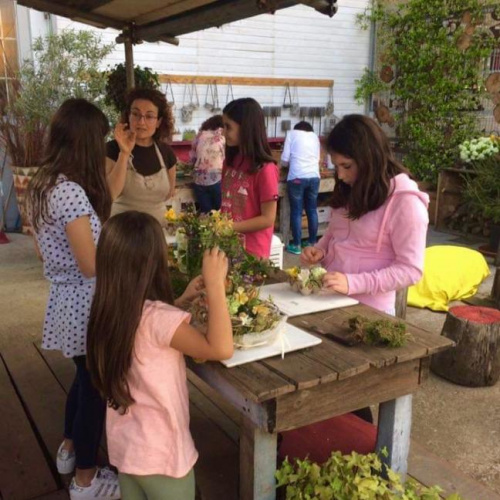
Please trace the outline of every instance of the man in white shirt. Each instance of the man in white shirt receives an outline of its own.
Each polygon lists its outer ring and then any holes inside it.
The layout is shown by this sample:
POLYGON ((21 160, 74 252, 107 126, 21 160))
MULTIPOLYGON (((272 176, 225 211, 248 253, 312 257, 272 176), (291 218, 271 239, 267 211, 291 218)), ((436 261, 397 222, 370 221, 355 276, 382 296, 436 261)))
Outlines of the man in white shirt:
POLYGON ((301 231, 302 210, 305 209, 308 222, 309 237, 304 246, 312 245, 316 243, 318 227, 317 202, 320 180, 319 166, 320 152, 320 142, 310 123, 302 121, 295 125, 294 129, 287 135, 281 159, 281 165, 290 167, 287 179, 287 188, 290 204, 290 217, 293 240, 287 245, 286 250, 291 253, 299 255, 301 250, 302 229, 301 231))

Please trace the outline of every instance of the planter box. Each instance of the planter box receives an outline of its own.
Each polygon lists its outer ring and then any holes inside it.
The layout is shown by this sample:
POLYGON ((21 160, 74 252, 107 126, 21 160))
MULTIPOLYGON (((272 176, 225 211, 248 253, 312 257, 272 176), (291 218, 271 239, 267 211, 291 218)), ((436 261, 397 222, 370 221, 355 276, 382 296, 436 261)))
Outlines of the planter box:
POLYGON ((446 219, 452 215, 463 200, 463 194, 466 182, 465 177, 477 174, 474 170, 460 169, 451 168, 442 170, 439 175, 437 192, 435 225, 437 230, 444 229, 446 219))

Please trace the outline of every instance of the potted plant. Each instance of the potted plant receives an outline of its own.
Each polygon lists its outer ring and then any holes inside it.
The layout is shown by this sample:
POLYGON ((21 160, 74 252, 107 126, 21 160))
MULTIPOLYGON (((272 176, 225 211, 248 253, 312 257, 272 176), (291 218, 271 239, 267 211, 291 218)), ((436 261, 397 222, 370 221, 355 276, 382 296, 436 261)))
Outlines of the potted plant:
POLYGON ((79 32, 67 30, 58 34, 36 39, 33 44, 34 60, 25 60, 18 73, 9 75, 9 100, 1 103, 0 139, 9 156, 14 176, 14 184, 24 232, 30 232, 24 205, 24 194, 29 181, 41 165, 45 135, 52 116, 63 101, 71 97, 84 98, 95 103, 111 117, 114 113, 106 104, 103 99, 106 77, 100 69, 101 62, 114 48, 113 44, 102 45, 100 36, 88 31, 79 32))
MULTIPOLYGON (((119 63, 114 68, 107 72, 106 95, 105 99, 106 103, 114 108, 117 113, 121 113, 126 107, 127 83, 125 64, 119 63)), ((158 89, 160 86, 159 75, 150 68, 146 67, 134 66, 134 73, 135 88, 148 89, 158 89)))
POLYGON ((185 129, 182 135, 182 140, 185 141, 193 141, 196 136, 197 133, 196 130, 192 129, 185 129))
POLYGON ((474 163, 475 176, 466 178, 466 183, 465 196, 471 207, 474 212, 481 215, 489 221, 490 237, 489 246, 492 251, 497 251, 500 241, 500 153, 495 154, 476 161, 474 163))
MULTIPOLYGON (((391 469, 382 463, 378 455, 374 453, 365 455, 354 452, 348 455, 343 455, 339 452, 333 452, 328 460, 323 464, 317 464, 308 459, 290 462, 287 458, 276 472, 277 486, 280 490, 281 498, 288 500, 343 500, 362 499, 385 500, 399 499, 404 500, 440 500, 442 489, 436 486, 429 488, 419 485, 411 479, 403 483, 400 476, 391 469)), ((452 494, 445 500, 461 500, 460 495, 452 494)))

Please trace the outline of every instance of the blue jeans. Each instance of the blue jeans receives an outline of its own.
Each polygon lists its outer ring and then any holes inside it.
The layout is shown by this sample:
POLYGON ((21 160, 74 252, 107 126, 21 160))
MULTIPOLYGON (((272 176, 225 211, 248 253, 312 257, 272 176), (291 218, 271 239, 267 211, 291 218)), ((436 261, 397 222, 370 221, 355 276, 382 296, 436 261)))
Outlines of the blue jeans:
POLYGON ((86 356, 77 356, 72 358, 76 366, 76 376, 67 397, 66 408, 64 437, 73 440, 76 457, 76 467, 83 469, 93 468, 96 464, 98 451, 102 433, 106 409, 106 404, 92 384, 90 374, 86 367, 86 356))
POLYGON ((302 214, 303 208, 305 210, 308 222, 309 244, 316 244, 318 226, 317 203, 320 182, 320 178, 312 178, 294 179, 287 182, 287 187, 291 212, 290 216, 293 239, 293 244, 300 246, 302 233, 301 228, 302 214))
POLYGON ((221 181, 212 185, 202 185, 194 184, 194 192, 196 200, 199 206, 200 213, 208 213, 212 210, 219 210, 221 206, 221 181))

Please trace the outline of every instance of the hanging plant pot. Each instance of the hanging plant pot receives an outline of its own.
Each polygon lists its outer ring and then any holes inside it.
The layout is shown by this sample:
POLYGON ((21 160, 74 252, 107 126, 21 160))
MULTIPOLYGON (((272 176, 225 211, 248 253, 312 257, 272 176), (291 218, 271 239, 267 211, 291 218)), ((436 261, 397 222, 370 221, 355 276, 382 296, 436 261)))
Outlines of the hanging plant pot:
POLYGON ((485 86, 487 90, 489 93, 494 94, 500 92, 500 73, 491 73, 488 77, 485 82, 485 86))
POLYGON ((13 174, 13 180, 15 192, 20 214, 23 234, 34 234, 29 220, 26 204, 26 193, 28 185, 32 178, 38 171, 40 167, 21 167, 11 166, 13 174))
POLYGON ((493 111, 493 115, 496 122, 499 123, 500 123, 500 104, 497 104, 493 111))
POLYGON ((386 123, 390 123, 393 119, 388 107, 384 105, 379 105, 376 110, 375 113, 377 119, 381 124, 386 123))
POLYGON ((465 51, 471 46, 472 42, 472 38, 471 36, 467 34, 463 34, 458 38, 457 42, 457 46, 461 51, 465 51))
POLYGON ((381 69, 380 74, 380 79, 385 83, 389 83, 393 80, 394 76, 394 72, 391 66, 385 66, 381 69))

